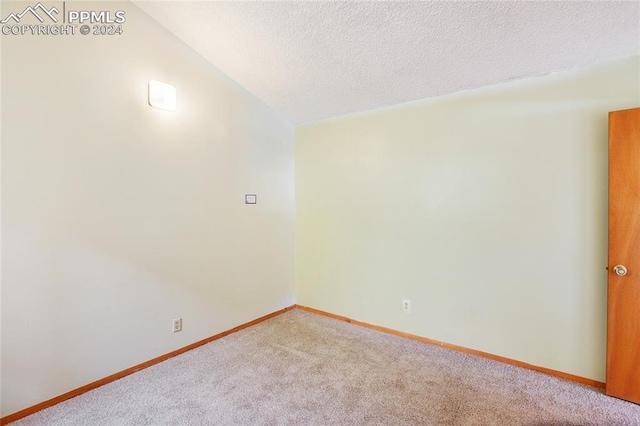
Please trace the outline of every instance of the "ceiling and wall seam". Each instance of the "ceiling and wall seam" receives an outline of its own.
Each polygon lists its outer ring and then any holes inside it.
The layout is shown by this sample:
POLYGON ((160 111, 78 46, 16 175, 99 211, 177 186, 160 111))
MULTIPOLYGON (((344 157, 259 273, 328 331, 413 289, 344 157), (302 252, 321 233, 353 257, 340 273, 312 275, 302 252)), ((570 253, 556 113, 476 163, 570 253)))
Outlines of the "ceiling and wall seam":
POLYGON ((296 125, 390 106, 549 73, 591 66, 640 54, 640 1, 528 2, 524 1, 478 2, 239 2, 139 1, 135 4, 213 64, 220 71, 296 125))

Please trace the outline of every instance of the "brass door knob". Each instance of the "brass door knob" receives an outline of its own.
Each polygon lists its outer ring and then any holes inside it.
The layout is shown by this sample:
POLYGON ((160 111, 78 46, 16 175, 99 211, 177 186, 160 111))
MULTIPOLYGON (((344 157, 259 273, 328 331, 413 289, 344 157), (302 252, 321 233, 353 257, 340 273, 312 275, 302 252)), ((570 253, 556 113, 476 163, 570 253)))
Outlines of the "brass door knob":
POLYGON ((616 265, 615 267, 614 265, 613 271, 616 275, 621 276, 625 276, 627 273, 628 272, 626 267, 623 265, 616 265))

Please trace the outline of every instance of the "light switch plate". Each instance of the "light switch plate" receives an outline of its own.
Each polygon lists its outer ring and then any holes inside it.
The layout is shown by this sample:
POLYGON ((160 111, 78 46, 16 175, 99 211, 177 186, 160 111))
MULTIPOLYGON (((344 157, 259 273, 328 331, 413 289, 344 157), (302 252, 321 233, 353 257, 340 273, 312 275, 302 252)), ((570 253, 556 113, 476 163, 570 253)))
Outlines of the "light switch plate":
POLYGON ((246 194, 245 197, 245 204, 257 204, 257 195, 255 194, 246 194))

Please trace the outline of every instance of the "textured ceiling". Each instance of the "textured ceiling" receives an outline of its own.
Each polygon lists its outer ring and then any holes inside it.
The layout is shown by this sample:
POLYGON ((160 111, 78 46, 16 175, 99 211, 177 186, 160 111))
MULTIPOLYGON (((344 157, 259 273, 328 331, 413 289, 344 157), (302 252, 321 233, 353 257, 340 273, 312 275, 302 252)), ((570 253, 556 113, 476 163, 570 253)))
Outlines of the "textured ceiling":
POLYGON ((640 1, 535 2, 529 1, 457 2, 444 1, 428 2, 297 2, 293 1, 257 2, 135 1, 137 5, 242 86, 293 122, 298 124, 488 85, 528 76, 595 64, 640 53, 640 1))

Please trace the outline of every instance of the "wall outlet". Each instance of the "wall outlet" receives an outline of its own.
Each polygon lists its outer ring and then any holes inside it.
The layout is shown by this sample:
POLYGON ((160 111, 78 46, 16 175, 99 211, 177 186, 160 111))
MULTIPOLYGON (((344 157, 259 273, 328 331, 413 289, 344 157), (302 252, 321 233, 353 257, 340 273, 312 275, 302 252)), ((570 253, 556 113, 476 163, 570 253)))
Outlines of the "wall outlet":
POLYGON ((403 299, 402 302, 402 311, 405 313, 411 313, 411 300, 407 299, 403 299))
POLYGON ((180 332, 182 329, 182 318, 177 318, 173 320, 172 325, 172 330, 175 334, 175 332, 180 332))

